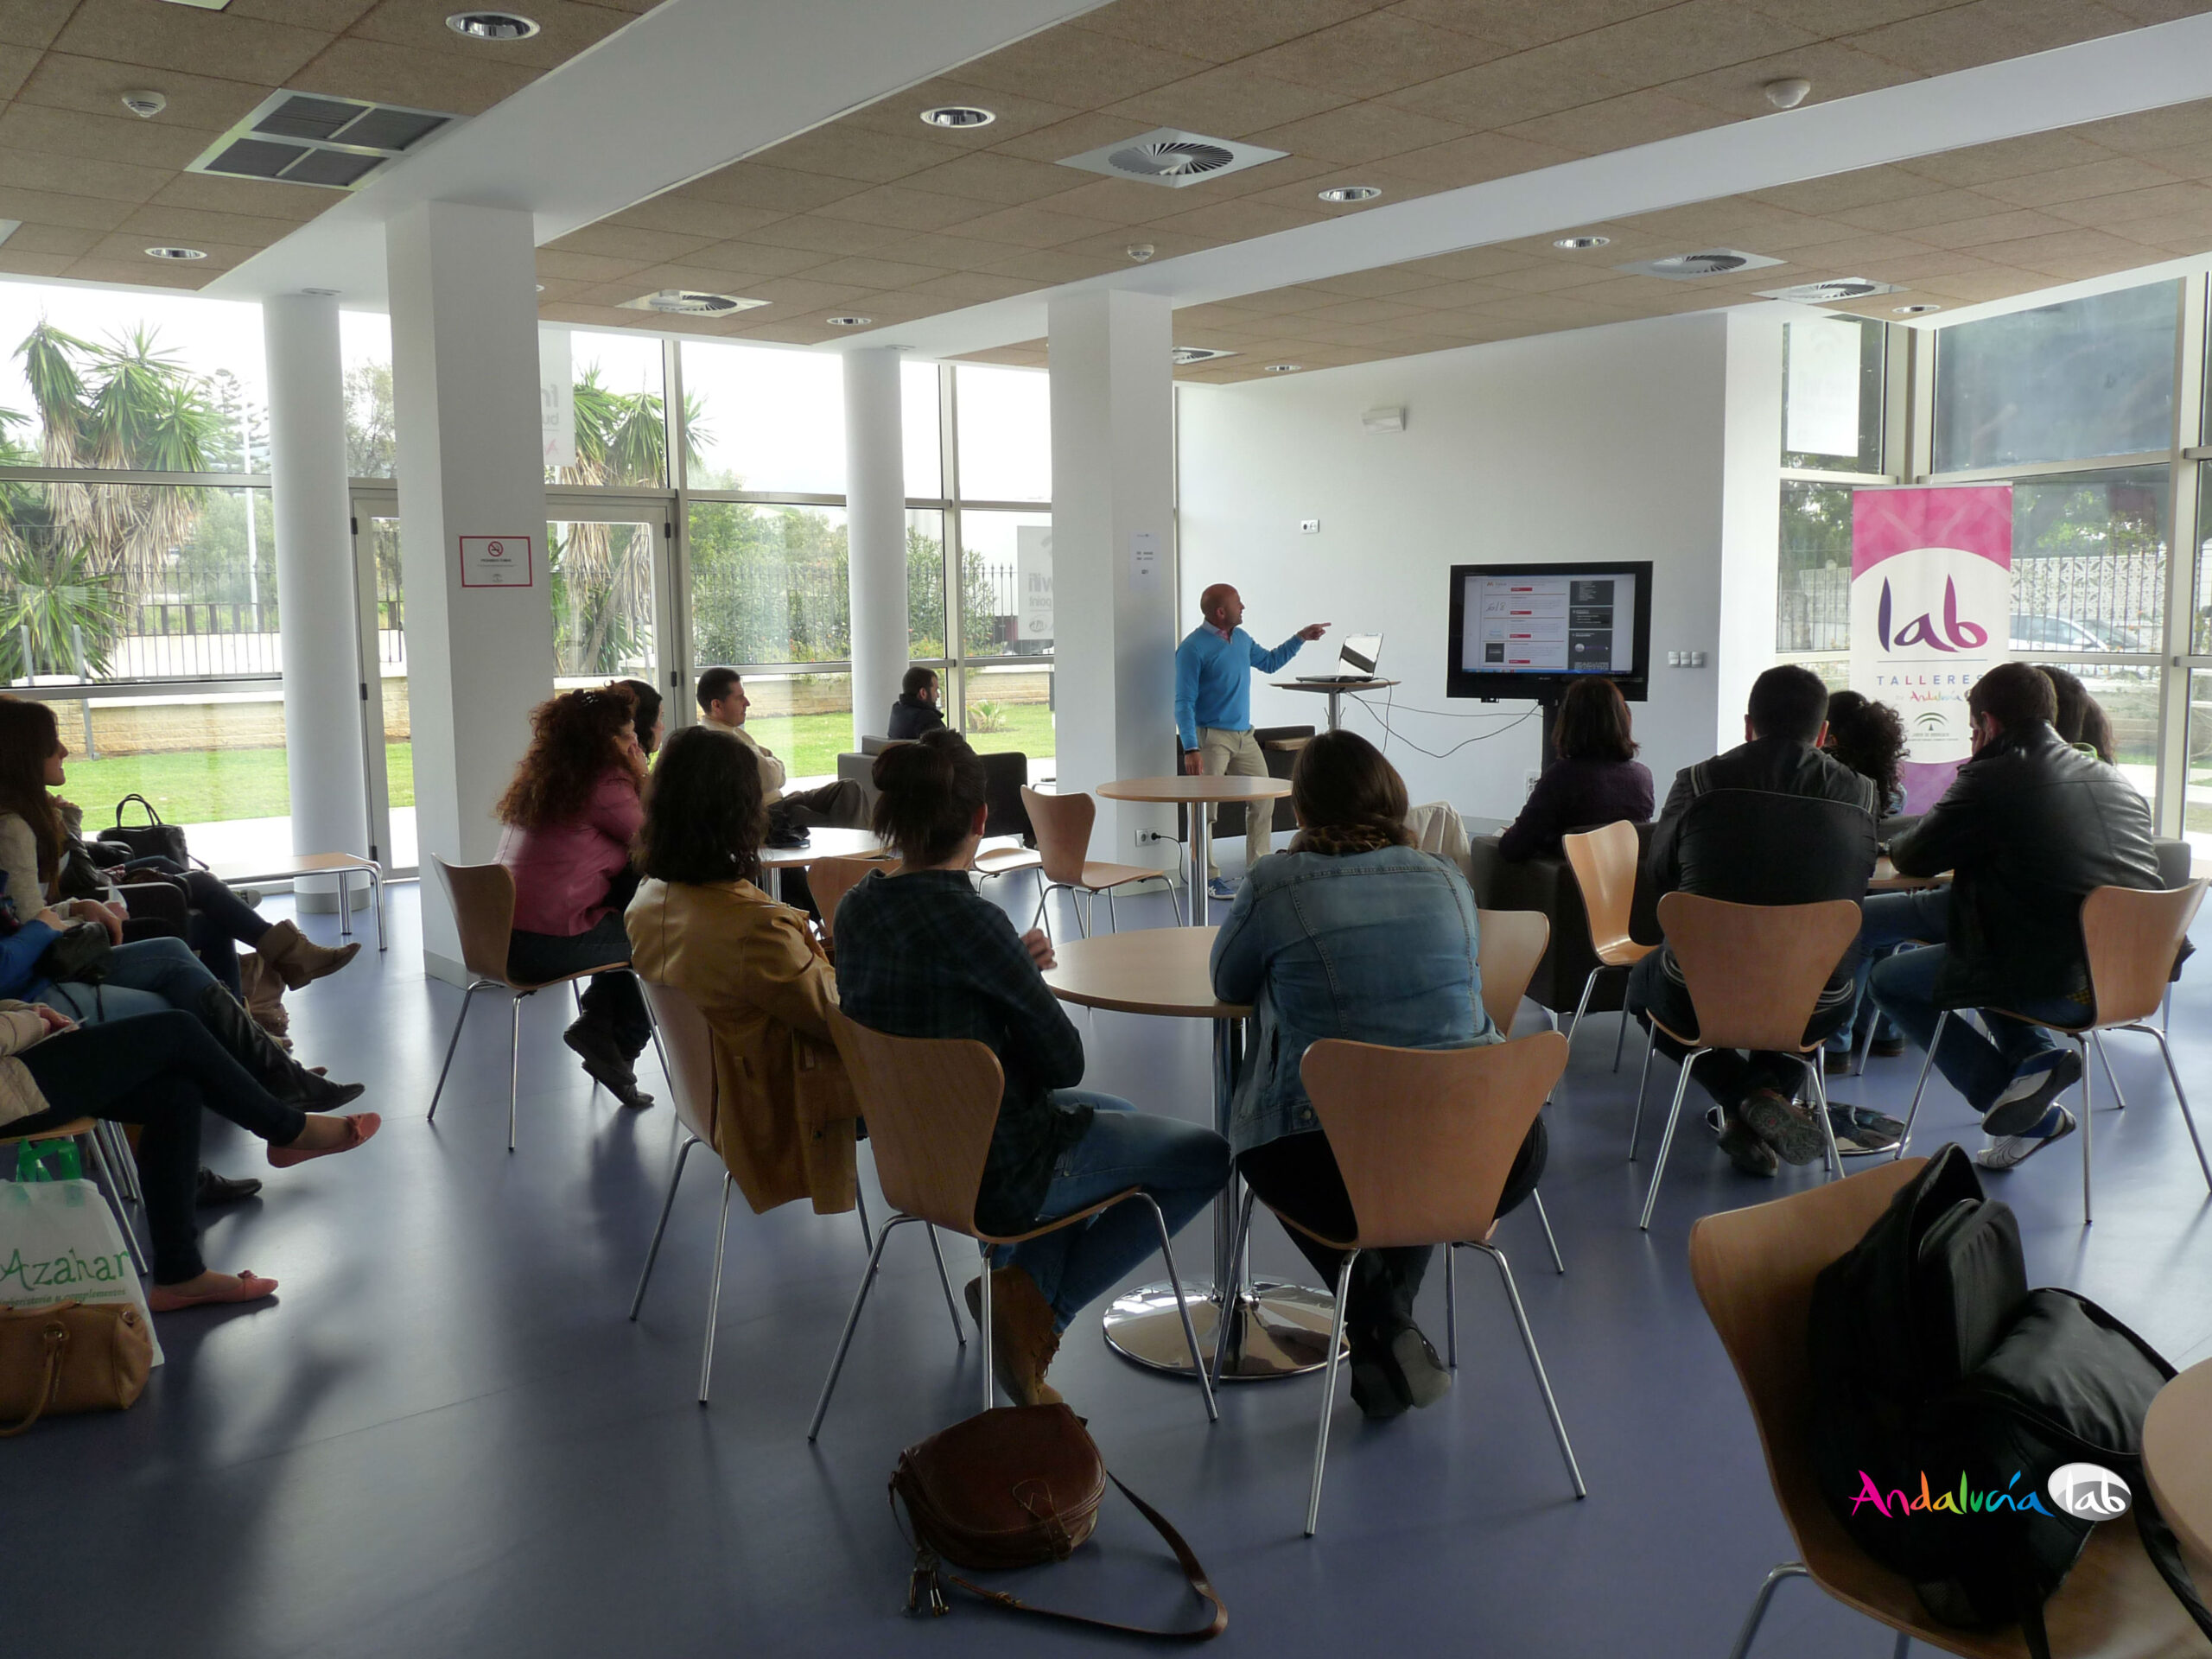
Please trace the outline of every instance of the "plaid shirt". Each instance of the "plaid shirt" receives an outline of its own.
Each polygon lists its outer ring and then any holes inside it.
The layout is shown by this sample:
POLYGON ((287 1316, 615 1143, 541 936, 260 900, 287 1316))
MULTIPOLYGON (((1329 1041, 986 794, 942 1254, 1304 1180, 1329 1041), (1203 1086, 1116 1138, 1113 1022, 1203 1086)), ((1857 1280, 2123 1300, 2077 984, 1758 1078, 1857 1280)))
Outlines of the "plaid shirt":
POLYGON ((1077 1084, 1085 1066, 1080 1035, 1044 981, 1003 910, 974 893, 963 873, 923 871, 892 877, 872 872, 842 899, 835 919, 839 1001, 843 1013, 861 1025, 901 1038, 968 1039, 986 1044, 999 1058, 1006 1082, 976 1210, 978 1228, 999 1236, 1027 1230, 1041 1209, 1055 1160, 1089 1128, 1091 1109, 1064 1109, 1049 1100, 1048 1090, 1077 1084))

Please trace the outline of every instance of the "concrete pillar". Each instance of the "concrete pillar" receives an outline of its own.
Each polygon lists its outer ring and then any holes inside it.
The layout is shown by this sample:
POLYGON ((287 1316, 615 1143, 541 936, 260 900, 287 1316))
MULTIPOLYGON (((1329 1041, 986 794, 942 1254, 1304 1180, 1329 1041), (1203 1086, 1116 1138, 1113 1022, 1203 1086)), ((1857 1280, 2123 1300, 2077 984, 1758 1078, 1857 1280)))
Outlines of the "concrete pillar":
MULTIPOLYGON (((270 400, 270 466, 276 543, 292 842, 296 853, 368 852, 360 683, 339 315, 334 295, 295 294, 270 299, 263 306, 270 400)), ((331 880, 300 884, 300 909, 335 912, 338 899, 331 880)))
POLYGON ((537 314, 531 215, 525 212, 430 201, 405 209, 387 225, 403 578, 427 972, 466 983, 454 923, 431 859, 475 864, 493 858, 501 830, 493 810, 529 740, 529 710, 551 693, 553 659, 539 396, 537 314))
MULTIPOLYGON (((1716 747, 1723 752, 1741 743, 1744 712, 1752 682, 1777 660, 1777 619, 1779 592, 1779 520, 1772 478, 1772 458, 1783 452, 1783 320, 1769 308, 1747 308, 1714 319, 1725 330, 1724 419, 1720 433, 1720 578, 1713 671, 1682 677, 1712 697, 1716 747)), ((1664 648, 1654 630, 1654 686, 1663 674, 1664 648)))
MULTIPOLYGON (((1093 291, 1052 301, 1049 309, 1052 467, 1058 779, 1062 791, 1089 790, 1116 779, 1161 776, 1175 767, 1173 654, 1176 641, 1173 496, 1171 306, 1162 296, 1093 291)), ((1113 861, 1160 861, 1157 850, 1135 840, 1141 830, 1173 828, 1173 808, 1102 802, 1091 856, 1113 861)))
POLYGON ((880 347, 851 351, 843 357, 854 744, 863 735, 883 735, 909 659, 908 607, 899 351, 880 347))

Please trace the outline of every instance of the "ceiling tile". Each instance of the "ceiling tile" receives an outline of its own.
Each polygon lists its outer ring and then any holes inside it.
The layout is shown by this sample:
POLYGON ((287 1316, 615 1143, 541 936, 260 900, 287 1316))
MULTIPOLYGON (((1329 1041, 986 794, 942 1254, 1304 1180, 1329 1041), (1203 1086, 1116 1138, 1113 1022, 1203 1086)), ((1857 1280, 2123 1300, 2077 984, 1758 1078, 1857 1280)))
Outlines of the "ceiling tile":
POLYGON ((743 207, 786 213, 804 213, 867 189, 861 182, 789 170, 754 161, 744 161, 689 181, 680 188, 680 194, 743 207))
POLYGON ((331 42, 328 32, 168 3, 164 0, 101 0, 79 6, 52 44, 74 55, 282 86, 331 42))
MULTIPOLYGON (((121 94, 143 86, 150 77, 143 67, 112 63, 60 52, 43 54, 20 95, 25 102, 101 116, 121 117, 121 94)), ((158 73, 159 88, 169 99, 168 109, 147 124, 221 131, 245 115, 269 93, 267 86, 164 69, 158 73)))
POLYGON ((11 238, 7 244, 0 245, 0 270, 14 275, 45 277, 59 277, 66 275, 77 260, 75 255, 41 253, 17 245, 17 238, 11 238))
POLYGON ((49 47, 77 4, 77 0, 0 0, 0 45, 40 49, 49 47))
POLYGON ((1654 88, 1632 92, 1576 109, 1517 124, 1504 130, 1506 135, 1541 143, 1588 143, 1596 153, 1625 149, 1719 125, 1728 118, 1710 105, 1689 102, 1654 88))
MULTIPOLYGON (((1819 270, 1824 274, 1853 274, 1879 275, 1874 267, 1891 257, 1908 258, 1927 254, 1934 245, 1919 232, 1913 238, 1869 232, 1857 235, 1842 234, 1834 240, 1792 251, 1789 263, 1801 270, 1819 270)), ((1794 275, 1783 278, 1784 282, 1796 280, 1794 275)), ((1839 224, 1834 228, 1842 232, 1847 228, 1839 224)))
POLYGON ((594 283, 614 282, 642 268, 646 262, 639 259, 563 252, 540 248, 536 254, 536 268, 539 276, 594 283))
POLYGON ((1119 227, 1095 219, 1032 206, 1006 209, 972 219, 963 226, 963 233, 987 241, 1007 243, 1033 248, 1050 248, 1083 238, 1116 232, 1119 227))
POLYGON ((1678 4, 1595 30, 1580 38, 1594 61, 1617 78, 1635 84, 1650 84, 1702 74, 1806 46, 1829 35, 1829 29, 1807 26, 1763 15, 1738 0, 1688 0, 1678 4))
POLYGON ((72 227, 111 230, 123 222, 137 204, 111 199, 14 188, 0 180, 0 217, 72 227))
POLYGON ((940 278, 949 274, 941 268, 855 255, 831 261, 808 270, 808 280, 874 289, 902 289, 940 278))
POLYGON ((1346 300, 1332 304, 1325 304, 1300 314, 1301 324, 1318 323, 1328 327, 1393 321, 1421 315, 1424 308, 1417 305, 1377 298, 1346 300))
POLYGON ((18 96, 41 54, 29 51, 17 52, 0 52, 0 105, 18 96))
POLYGON ((1990 269, 1990 261, 1976 255, 1959 251, 1928 250, 1914 253, 1895 253, 1873 262, 1866 270, 1854 273, 1887 283, 1913 283, 1990 269))
POLYGON ((611 217, 606 223, 719 239, 740 236, 765 226, 785 215, 774 210, 745 207, 672 192, 640 202, 611 217))
POLYGON ((1245 60, 1240 67, 1336 92, 1366 99, 1396 91, 1504 55, 1509 48, 1388 11, 1376 11, 1294 40, 1245 60))
POLYGON ((751 296, 766 299, 772 304, 791 309, 807 309, 835 307, 855 300, 869 291, 857 285, 825 283, 804 276, 782 278, 753 287, 751 296))
POLYGON ((1032 290, 1037 285, 1023 279, 972 271, 951 272, 916 284, 904 291, 908 295, 933 302, 917 315, 925 315, 930 311, 985 303, 1032 290))
POLYGON ((353 23, 348 32, 358 38, 404 46, 465 62, 478 62, 540 73, 555 67, 634 20, 630 15, 575 0, 531 0, 526 14, 542 26, 540 34, 521 41, 491 42, 467 38, 446 27, 444 20, 457 9, 451 0, 380 0, 353 23))
POLYGON ((1261 74, 1240 64, 1213 68, 1114 104, 1106 112, 1135 118, 1154 126, 1171 126, 1216 137, 1238 138, 1352 102, 1350 96, 1261 74))
MULTIPOLYGON (((1048 163, 988 149, 969 154, 933 166, 905 181, 911 188, 1003 206, 1017 205, 1079 189, 1090 176, 1048 163)), ((1101 180, 1100 184, 1113 184, 1116 181, 1101 180)))
MULTIPOLYGON (((650 293, 674 288, 749 297, 753 288, 773 278, 766 272, 745 273, 713 270, 690 263, 672 263, 644 267, 603 283, 587 285, 563 279, 562 286, 570 290, 569 297, 588 297, 594 302, 617 306, 650 293)), ((548 292, 553 292, 554 283, 549 280, 548 292)))
POLYGON ((1808 214, 1833 214, 1871 204, 1932 194, 1945 188, 1943 183, 1896 166, 1878 166, 1748 193, 1751 199, 1808 214))
POLYGON ((912 132, 893 135, 848 125, 841 121, 823 125, 775 145, 761 155, 775 166, 870 183, 886 183, 962 156, 962 149, 926 137, 933 130, 916 120, 912 132))
POLYGON ((1446 187, 1433 181, 1405 178, 1374 166, 1338 169, 1269 190, 1248 193, 1247 199, 1257 203, 1313 212, 1317 207, 1325 217, 1344 217, 1369 212, 1398 202, 1436 193, 1446 187), (1320 189, 1342 186, 1364 186, 1382 189, 1382 196, 1364 203, 1334 203, 1319 201, 1320 189))
POLYGON ((2198 15, 2212 8, 2202 0, 2105 0, 2108 6, 2139 24, 2148 25, 2198 15))
POLYGON ((344 30, 372 10, 378 0, 228 0, 224 9, 230 16, 284 22, 338 33, 344 30))
POLYGON ((1853 35, 1959 3, 1963 0, 1751 0, 1751 3, 1763 14, 1827 36, 1853 35))
POLYGON ((1268 147, 1281 149, 1339 165, 1354 165, 1447 143, 1466 137, 1465 130, 1453 124, 1369 99, 1250 134, 1251 141, 1268 147))
POLYGON ((102 240, 105 232, 97 229, 23 222, 0 246, 9 257, 31 253, 75 257, 89 251, 102 240))
POLYGON ((175 175, 148 200, 149 203, 263 218, 280 218, 300 223, 321 214, 334 203, 336 194, 325 188, 276 181, 236 179, 188 172, 175 175))
POLYGON ((1190 76, 1210 67, 1205 61, 1173 51, 1071 26, 1065 26, 1027 38, 960 67, 961 80, 987 89, 999 89, 1078 109, 1093 109, 1190 76))
MULTIPOLYGON (((143 232, 118 231, 105 235, 85 257, 157 273, 175 268, 175 263, 156 260, 143 254, 144 247, 159 245, 143 232)), ((192 263, 192 273, 202 280, 209 274, 232 268, 260 251, 257 247, 208 241, 190 243, 207 256, 204 260, 192 263)))
POLYGON ((1402 267, 1389 267, 1354 272, 1304 285, 1311 289, 1352 298, 1382 298, 1402 295, 1412 296, 1418 302, 1418 291, 1437 286, 1431 278, 1408 271, 1402 267))
POLYGON ((1058 162, 1101 147, 1135 137, 1157 124, 1125 115, 1085 112, 1024 134, 1012 136, 992 147, 995 151, 1046 162, 1058 162))
POLYGON ((290 220, 196 210, 149 202, 137 208, 117 227, 119 232, 154 243, 202 246, 216 244, 258 248, 270 246, 297 228, 290 220))
POLYGON ((1116 0, 1116 3, 1084 14, 1078 22, 1084 29, 1175 51, 1211 62, 1228 62, 1375 10, 1374 0, 1217 0, 1197 9, 1180 0, 1116 0))
POLYGON ((2125 238, 2090 229, 2073 229, 2040 236, 1975 246, 1975 253, 2000 265, 2068 278, 2093 273, 2126 268, 2130 264, 2142 263, 2141 245, 2125 238))
POLYGON ((218 134, 161 120, 147 121, 124 114, 118 104, 112 117, 20 102, 0 112, 0 149, 16 149, 36 153, 128 163, 136 166, 181 170, 216 140, 218 134))
POLYGON ((1463 31, 1517 50, 1526 50, 1669 7, 1679 0, 1402 0, 1390 9, 1399 14, 1463 31))
POLYGON ((2044 209, 2052 215, 2084 226, 2112 228, 2116 233, 2133 237, 2135 221, 2177 215, 2212 213, 2212 189, 2196 182, 2172 182, 2163 186, 2101 197, 2050 204, 2044 209))
POLYGON ((1484 280, 1489 286, 1505 290, 1533 292, 1566 292, 1617 279, 1618 274, 1606 266, 1578 264, 1562 260, 1520 270, 1499 273, 1484 280))
POLYGON ((940 134, 940 142, 966 151, 988 148, 1080 114, 1080 109, 1004 91, 978 87, 954 77, 940 78, 905 90, 841 118, 838 124, 904 138, 916 132, 940 134), (918 119, 923 110, 946 105, 963 105, 989 109, 995 119, 987 126, 963 130, 929 128, 918 119))
POLYGON ((1766 117, 1776 112, 1763 90, 1768 83, 1777 79, 1802 78, 1813 83, 1807 104, 1825 103, 1923 78, 1920 72, 1880 59, 1840 42, 1826 41, 1665 84, 1665 92, 1740 118, 1766 117))
POLYGON ((1317 201, 1308 209, 1290 208, 1244 200, 1212 203, 1156 222, 1155 229, 1164 232, 1180 231, 1223 241, 1241 241, 1313 223, 1329 216, 1317 201))
POLYGON ((479 114, 527 86, 540 72, 514 62, 456 56, 349 35, 338 40, 283 83, 296 89, 464 115, 479 114))
POLYGON ((932 232, 976 218, 988 205, 971 199, 946 195, 902 186, 881 186, 826 204, 817 212, 817 217, 850 221, 899 231, 932 232))
MULTIPOLYGON (((1227 199, 1217 188, 1232 181, 1217 179, 1176 190, 1132 180, 1090 175, 1070 169, 1060 169, 1078 181, 1087 177, 1090 180, 1051 199, 1052 209, 1135 229, 1175 213, 1187 211, 1192 200, 1227 199)), ((1251 171, 1262 174, 1282 164, 1271 162, 1251 171)))
POLYGON ((1398 268, 1432 277, 1438 283, 1483 279, 1502 271, 1526 269, 1542 261, 1529 253, 1499 247, 1476 247, 1408 262, 1398 268))
POLYGON ((1985 271, 1938 279, 1917 291, 1942 295, 1959 302, 1974 303, 2011 297, 2049 284, 2049 278, 2035 273, 1992 268, 1985 271))
POLYGON ((716 239, 707 235, 683 235, 603 222, 575 231, 542 245, 550 250, 629 259, 637 264, 674 262, 716 239))
POLYGON ((104 197, 123 201, 144 201, 172 175, 159 169, 0 148, 0 185, 61 194, 104 197))
POLYGON ((728 257, 751 270, 753 249, 785 250, 811 254, 807 264, 822 263, 830 257, 872 252, 900 237, 896 228, 826 218, 813 214, 799 214, 781 219, 747 236, 689 255, 693 260, 728 257))
POLYGON ((221 273, 223 268, 213 261, 188 264, 153 261, 140 256, 134 260, 86 257, 73 262, 64 274, 73 280, 114 284, 160 288, 185 291, 197 290, 221 273))
POLYGON ((1541 143, 1493 132, 1482 132, 1460 139, 1387 157, 1388 165, 1394 173, 1449 188, 1459 188, 1574 160, 1587 153, 1557 143, 1541 143))
POLYGON ((1974 0, 1974 3, 1949 7, 1851 37, 1856 48, 1927 74, 1942 74, 1990 62, 2024 55, 2129 29, 2133 22, 2094 0, 1974 0))
POLYGON ((1834 222, 1863 230, 1910 233, 1925 227, 1967 219, 1981 219, 2005 210, 2007 203, 1969 190, 1956 189, 1870 204, 1834 213, 1828 216, 1834 222))
POLYGON ((1079 251, 1071 246, 1056 249, 1007 251, 1001 257, 977 267, 984 273, 1020 278, 1039 287, 1081 281, 1112 270, 1125 268, 1130 262, 1120 252, 1079 251))
MULTIPOLYGON (((2124 205, 2133 198, 2154 196, 2162 189, 2187 189, 2194 188, 2177 184, 2174 175, 2134 157, 2115 157, 2101 162, 1988 183, 1980 187, 1980 194, 1988 198, 2018 206, 2052 208, 2077 204, 2084 210, 2105 217, 2107 206, 2120 207, 2119 217, 2129 216, 2124 205)), ((2153 205, 2142 209, 2145 212, 2158 211, 2153 205)))
POLYGON ((2015 211, 1916 228, 1909 232, 1910 238, 1936 247, 1974 249, 1991 243, 2069 231, 2077 228, 2053 217, 2027 210, 2015 211))
POLYGON ((2075 130, 2082 137, 2106 149, 2124 153, 2142 153, 2168 147, 2192 144, 2212 140, 2212 100, 2200 100, 2089 124, 2075 130))
POLYGON ((956 231, 950 233, 899 234, 870 250, 876 258, 931 266, 944 270, 976 270, 1005 254, 1004 245, 976 242, 956 231))

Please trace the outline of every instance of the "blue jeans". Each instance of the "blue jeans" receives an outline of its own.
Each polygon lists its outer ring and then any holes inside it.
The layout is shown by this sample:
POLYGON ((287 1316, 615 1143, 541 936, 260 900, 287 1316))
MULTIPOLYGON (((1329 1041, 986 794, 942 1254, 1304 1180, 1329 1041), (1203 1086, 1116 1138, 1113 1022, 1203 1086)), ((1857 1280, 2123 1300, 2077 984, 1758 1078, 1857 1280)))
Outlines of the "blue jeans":
POLYGON ((103 985, 49 983, 35 1000, 90 1026, 176 1008, 199 1016, 207 988, 220 985, 183 940, 167 936, 115 946, 107 959, 108 976, 103 985))
MULTIPOLYGON (((1039 1212, 1040 1219, 1066 1215, 1131 1187, 1141 1188, 1156 1201, 1171 1235, 1178 1232, 1224 1188, 1230 1170, 1229 1142, 1211 1130, 1169 1117, 1137 1112, 1129 1102, 1102 1093, 1067 1090, 1052 1092, 1056 1104, 1092 1106, 1096 1114, 1083 1138, 1058 1158, 1039 1212)), ((1020 1266, 1032 1277, 1053 1309, 1056 1329, 1065 1331, 1084 1307, 1108 1291, 1160 1247, 1150 1207, 1133 1199, 1105 1210, 1084 1222, 993 1253, 995 1264, 1020 1266)))
POLYGON ((1847 1054, 1855 1052, 1872 1027, 1892 1028, 1891 1020, 1877 1007, 1869 988, 1871 976, 1878 963, 1907 944, 1942 942, 1946 937, 1948 890, 1938 887, 1871 895, 1863 901, 1861 933, 1859 937, 1858 998, 1852 1023, 1827 1039, 1827 1049, 1847 1054))

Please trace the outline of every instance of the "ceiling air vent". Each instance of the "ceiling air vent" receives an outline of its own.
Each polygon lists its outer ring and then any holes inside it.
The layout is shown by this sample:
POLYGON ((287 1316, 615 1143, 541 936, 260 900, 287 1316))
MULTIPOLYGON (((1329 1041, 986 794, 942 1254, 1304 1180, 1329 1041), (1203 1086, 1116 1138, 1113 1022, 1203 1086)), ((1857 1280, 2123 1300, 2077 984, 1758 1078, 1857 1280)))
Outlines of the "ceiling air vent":
POLYGON ((1280 159, 1286 152, 1165 127, 1065 160, 1060 164, 1118 177, 1178 188, 1280 159))
POLYGON ((1780 265, 1779 259, 1731 249, 1717 249, 1695 251, 1618 265, 1615 269, 1627 274, 1651 276, 1670 280, 1685 281, 1741 270, 1780 265))
POLYGON ((767 301, 702 291, 670 289, 652 292, 632 300, 620 302, 618 308, 689 316, 718 316, 767 305, 767 301))
POLYGON ((409 152, 460 118, 448 114, 350 99, 280 91, 271 95, 190 164, 188 170, 222 176, 281 181, 341 189, 356 188, 384 164, 409 152))
POLYGON ((1902 291, 1899 285, 1885 283, 1862 277, 1845 277, 1803 283, 1777 289, 1759 291, 1758 297, 1814 304, 1861 299, 1902 291))
POLYGON ((1175 365, 1186 365, 1239 354, 1231 350, 1185 346, 1174 347, 1172 353, 1172 360, 1175 365))

